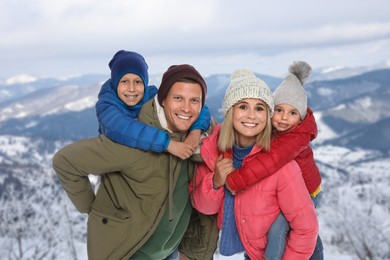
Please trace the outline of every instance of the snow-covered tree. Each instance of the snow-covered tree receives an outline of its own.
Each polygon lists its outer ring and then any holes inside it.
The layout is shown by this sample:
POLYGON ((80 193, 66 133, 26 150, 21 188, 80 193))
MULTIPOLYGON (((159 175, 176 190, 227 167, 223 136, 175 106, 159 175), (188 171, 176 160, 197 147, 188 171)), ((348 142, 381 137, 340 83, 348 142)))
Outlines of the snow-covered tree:
MULTIPOLYGON (((13 165, 14 169, 24 169, 23 174, 19 171, 14 171, 13 175, 18 177, 19 182, 11 183, 4 187, 0 199, 0 237, 2 244, 0 252, 10 260, 15 259, 77 259, 77 255, 75 245, 75 241, 83 239, 83 234, 79 235, 74 233, 74 228, 78 227, 80 219, 70 217, 69 208, 69 204, 63 194, 54 176, 48 173, 49 171, 33 165, 16 167, 13 165)), ((86 223, 81 219, 82 224, 86 223)))

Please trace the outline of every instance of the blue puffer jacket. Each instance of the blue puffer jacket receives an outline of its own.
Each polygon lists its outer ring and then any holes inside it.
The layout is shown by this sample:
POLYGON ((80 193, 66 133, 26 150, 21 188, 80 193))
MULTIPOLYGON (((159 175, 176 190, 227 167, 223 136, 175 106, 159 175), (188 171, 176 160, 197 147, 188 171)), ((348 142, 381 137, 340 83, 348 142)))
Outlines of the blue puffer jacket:
MULTIPOLYGON (((136 120, 143 104, 154 97, 157 93, 157 88, 152 85, 145 88, 144 97, 136 106, 128 106, 118 98, 117 92, 109 78, 103 85, 98 96, 98 100, 96 104, 96 111, 99 124, 99 133, 105 135, 115 142, 123 145, 144 150, 158 152, 162 152, 166 150, 169 144, 170 140, 167 133, 154 127, 147 125, 136 120)), ((201 111, 199 118, 193 125, 190 130, 197 129, 204 131, 208 129, 210 125, 211 116, 208 108, 205 106, 201 111)))

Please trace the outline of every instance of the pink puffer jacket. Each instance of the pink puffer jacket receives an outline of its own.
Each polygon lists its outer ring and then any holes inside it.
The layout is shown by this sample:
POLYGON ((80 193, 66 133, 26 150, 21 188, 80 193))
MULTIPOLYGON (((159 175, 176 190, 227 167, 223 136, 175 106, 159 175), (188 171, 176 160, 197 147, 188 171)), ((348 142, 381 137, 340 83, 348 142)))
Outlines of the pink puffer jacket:
MULTIPOLYGON (((267 240, 267 232, 278 214, 282 211, 289 223, 291 230, 288 236, 283 259, 309 259, 314 249, 318 233, 318 222, 315 210, 304 182, 299 167, 295 161, 290 161, 276 173, 259 182, 235 195, 235 217, 239 235, 247 253, 251 259, 263 259, 267 240)), ((217 142, 220 125, 215 128, 211 136, 203 140, 203 144, 201 148, 201 155, 205 163, 198 166, 194 183, 190 183, 189 187, 193 205, 196 209, 205 214, 218 214, 218 223, 220 230, 222 226, 223 214, 224 189, 213 190, 212 180, 215 163, 219 155, 217 148, 217 142)), ((244 161, 260 152, 261 147, 255 146, 244 161)))

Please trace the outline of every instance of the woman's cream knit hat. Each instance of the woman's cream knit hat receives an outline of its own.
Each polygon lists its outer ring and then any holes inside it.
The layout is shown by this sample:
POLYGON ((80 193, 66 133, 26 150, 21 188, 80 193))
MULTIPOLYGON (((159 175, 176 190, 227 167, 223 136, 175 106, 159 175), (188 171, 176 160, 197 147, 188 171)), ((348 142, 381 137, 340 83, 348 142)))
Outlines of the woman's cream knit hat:
POLYGON ((254 73, 247 69, 237 69, 231 76, 231 80, 229 85, 226 91, 225 96, 222 103, 222 112, 225 117, 230 108, 241 100, 248 98, 259 99, 263 101, 268 105, 269 109, 269 114, 271 118, 274 111, 274 100, 271 92, 267 84, 262 80, 256 77, 254 73))

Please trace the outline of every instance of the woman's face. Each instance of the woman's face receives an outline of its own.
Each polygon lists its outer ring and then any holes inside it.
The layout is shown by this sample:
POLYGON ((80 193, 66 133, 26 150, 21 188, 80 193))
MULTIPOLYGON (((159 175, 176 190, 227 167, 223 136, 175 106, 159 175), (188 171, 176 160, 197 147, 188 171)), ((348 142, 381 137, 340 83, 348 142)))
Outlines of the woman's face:
POLYGON ((265 127, 267 122, 268 112, 266 103, 264 101, 257 99, 243 99, 233 106, 233 127, 235 131, 235 135, 236 145, 241 147, 245 147, 254 144, 258 135, 263 131, 265 127))

